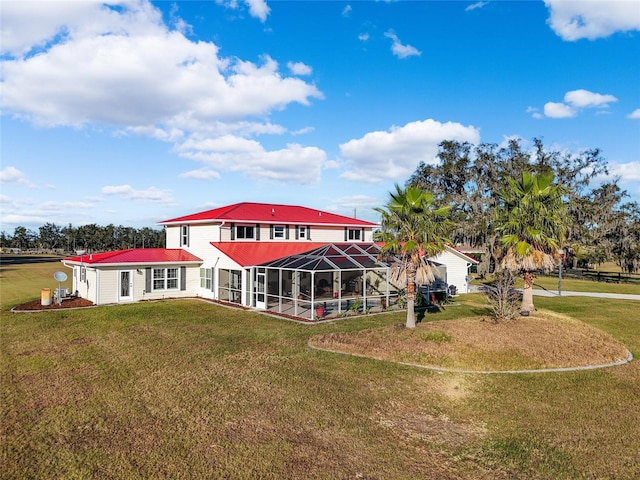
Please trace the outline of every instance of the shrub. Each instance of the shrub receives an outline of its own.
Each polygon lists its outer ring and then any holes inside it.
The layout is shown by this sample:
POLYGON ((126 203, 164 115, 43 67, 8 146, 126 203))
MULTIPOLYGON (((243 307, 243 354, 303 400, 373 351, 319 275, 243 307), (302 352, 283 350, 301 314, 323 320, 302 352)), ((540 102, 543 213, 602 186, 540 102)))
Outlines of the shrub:
POLYGON ((491 307, 493 314, 493 318, 495 322, 508 321, 513 319, 519 314, 519 303, 521 299, 521 293, 513 287, 515 282, 512 272, 504 270, 496 273, 493 282, 484 286, 483 291, 491 307))

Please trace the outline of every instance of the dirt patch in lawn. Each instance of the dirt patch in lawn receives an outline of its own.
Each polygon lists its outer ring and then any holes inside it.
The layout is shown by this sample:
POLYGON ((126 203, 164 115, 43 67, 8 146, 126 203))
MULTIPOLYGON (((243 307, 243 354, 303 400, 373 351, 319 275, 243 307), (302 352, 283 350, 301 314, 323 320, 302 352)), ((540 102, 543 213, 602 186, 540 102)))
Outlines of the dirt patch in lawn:
POLYGON ((349 333, 333 333, 313 337, 309 343, 312 347, 390 361, 458 370, 483 371, 497 371, 583 367, 608 364, 625 360, 630 355, 626 347, 602 331, 569 317, 546 311, 538 312, 529 317, 521 317, 508 323, 493 323, 477 317, 432 322, 419 324, 415 329, 407 329, 400 325, 349 333))

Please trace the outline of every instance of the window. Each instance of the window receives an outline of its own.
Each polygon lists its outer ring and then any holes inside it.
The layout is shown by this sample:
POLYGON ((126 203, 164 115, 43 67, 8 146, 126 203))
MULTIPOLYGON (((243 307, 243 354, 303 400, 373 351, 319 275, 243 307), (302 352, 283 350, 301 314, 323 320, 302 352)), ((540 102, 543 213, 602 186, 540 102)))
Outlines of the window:
POLYGON ((252 241, 255 237, 255 227, 253 226, 248 226, 240 225, 236 227, 236 238, 239 239, 252 239, 252 241))
POLYGON ((300 226, 298 230, 298 237, 299 239, 303 239, 307 238, 307 228, 304 226, 300 226))
POLYGON ((183 246, 189 246, 189 225, 181 225, 180 228, 180 245, 183 246))
POLYGON ((218 288, 218 296, 219 300, 232 302, 235 303, 241 303, 242 293, 242 271, 238 270, 233 270, 219 269, 218 288))
POLYGON ((212 286, 212 269, 208 268, 200 268, 200 287, 209 290, 211 290, 212 286))
POLYGON ((285 238, 285 227, 283 226, 274 226, 274 238, 278 238, 282 239, 285 238))
POLYGON ((348 232, 348 240, 357 240, 357 241, 361 240, 361 230, 359 229, 349 229, 348 232))
POLYGON ((86 282, 86 267, 84 266, 80 266, 80 282, 86 282))
POLYGON ((179 268, 175 267, 170 268, 153 268, 153 290, 169 290, 178 288, 178 269, 179 268))

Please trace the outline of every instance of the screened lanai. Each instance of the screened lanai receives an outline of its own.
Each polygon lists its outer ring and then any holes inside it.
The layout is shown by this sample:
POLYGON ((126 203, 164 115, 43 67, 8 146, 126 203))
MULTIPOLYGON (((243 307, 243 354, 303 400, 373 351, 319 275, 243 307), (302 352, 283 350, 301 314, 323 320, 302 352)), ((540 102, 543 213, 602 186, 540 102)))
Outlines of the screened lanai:
POLYGON ((390 263, 379 260, 380 246, 374 243, 333 243, 302 253, 293 255, 259 265, 254 268, 254 306, 275 312, 310 319, 319 319, 339 316, 351 311, 363 311, 375 308, 385 309, 397 302, 400 287, 389 281, 390 263))

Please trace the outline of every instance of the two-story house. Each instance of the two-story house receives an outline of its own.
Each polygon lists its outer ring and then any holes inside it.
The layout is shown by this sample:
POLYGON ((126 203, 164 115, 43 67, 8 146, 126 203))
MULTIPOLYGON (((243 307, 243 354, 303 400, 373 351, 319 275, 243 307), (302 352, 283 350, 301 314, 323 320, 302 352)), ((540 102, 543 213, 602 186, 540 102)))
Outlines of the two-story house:
MULTIPOLYGON (((159 222, 166 230, 166 249, 135 249, 95 254, 85 254, 66 259, 62 262, 73 269, 73 291, 97 304, 120 303, 167 298, 199 297, 306 318, 340 313, 355 307, 366 308, 391 305, 397 298, 399 287, 389 280, 390 265, 379 259, 380 246, 372 241, 375 223, 299 206, 253 203, 239 203, 159 222)), ((451 249, 455 257, 463 254, 451 249)), ((469 256, 462 259, 466 268, 469 256)))

